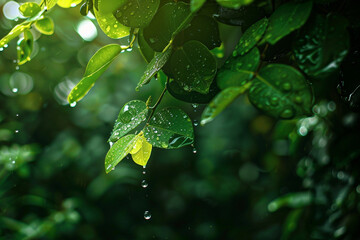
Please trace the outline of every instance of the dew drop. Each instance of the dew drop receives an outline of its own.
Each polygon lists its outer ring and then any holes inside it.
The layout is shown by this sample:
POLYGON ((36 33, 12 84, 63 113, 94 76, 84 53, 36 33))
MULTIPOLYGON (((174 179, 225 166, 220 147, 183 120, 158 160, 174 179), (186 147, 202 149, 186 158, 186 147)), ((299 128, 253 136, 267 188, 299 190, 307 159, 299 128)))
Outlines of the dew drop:
POLYGON ((77 103, 78 102, 72 102, 70 105, 70 107, 75 107, 77 103))
POLYGON ((151 217, 151 213, 149 211, 145 211, 144 214, 144 216, 145 220, 149 220, 151 217))
POLYGON ((143 188, 147 188, 148 186, 148 182, 147 184, 146 180, 142 180, 141 185, 143 188))
POLYGON ((13 88, 12 91, 13 93, 17 93, 18 92, 18 88, 13 88))

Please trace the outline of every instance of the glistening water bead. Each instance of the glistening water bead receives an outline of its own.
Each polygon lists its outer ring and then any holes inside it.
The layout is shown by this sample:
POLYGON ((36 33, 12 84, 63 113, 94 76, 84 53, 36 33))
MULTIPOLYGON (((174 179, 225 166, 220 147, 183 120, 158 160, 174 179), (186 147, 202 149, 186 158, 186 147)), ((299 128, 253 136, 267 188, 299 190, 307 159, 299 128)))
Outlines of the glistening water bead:
POLYGON ((148 186, 148 182, 147 184, 146 180, 142 180, 141 185, 143 188, 147 188, 148 186))
POLYGON ((151 217, 151 213, 149 211, 145 211, 144 214, 144 218, 145 220, 149 220, 151 217))

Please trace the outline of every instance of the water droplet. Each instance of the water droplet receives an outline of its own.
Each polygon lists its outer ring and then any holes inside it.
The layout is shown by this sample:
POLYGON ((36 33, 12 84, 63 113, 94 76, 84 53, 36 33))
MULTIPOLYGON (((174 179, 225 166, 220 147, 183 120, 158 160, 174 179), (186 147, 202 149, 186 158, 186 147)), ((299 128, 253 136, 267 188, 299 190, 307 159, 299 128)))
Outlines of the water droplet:
POLYGON ((70 105, 70 107, 75 107, 77 103, 78 102, 72 102, 70 105))
POLYGON ((193 124, 196 128, 199 124, 200 123, 196 120, 195 121, 194 119, 193 124))
POLYGON ((147 188, 148 186, 148 182, 147 184, 146 180, 142 180, 141 185, 143 188, 147 188))
POLYGON ((144 213, 144 217, 147 221, 148 220, 151 218, 151 213, 149 211, 145 211, 144 213))
POLYGON ((284 118, 289 118, 293 117, 294 113, 291 109, 286 109, 281 113, 281 117, 284 118))
POLYGON ((286 91, 290 91, 292 87, 290 83, 286 82, 282 84, 282 88, 286 91))
POLYGON ((197 149, 194 147, 192 151, 195 155, 197 153, 197 149))
POLYGON ((15 130, 15 133, 19 133, 19 130, 15 130))
POLYGON ((18 92, 18 88, 13 88, 12 91, 13 93, 17 93, 18 92))
POLYGON ((19 70, 19 66, 17 66, 16 65, 15 70, 19 70))

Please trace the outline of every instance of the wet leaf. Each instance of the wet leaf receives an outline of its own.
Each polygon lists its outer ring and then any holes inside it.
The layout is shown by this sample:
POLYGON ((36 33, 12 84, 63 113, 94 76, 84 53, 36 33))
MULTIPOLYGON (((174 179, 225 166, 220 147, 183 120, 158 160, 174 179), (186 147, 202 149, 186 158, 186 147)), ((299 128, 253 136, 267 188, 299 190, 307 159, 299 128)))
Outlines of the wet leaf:
POLYGON ((155 54, 154 50, 149 46, 145 39, 143 34, 143 30, 141 28, 138 34, 138 38, 137 38, 140 51, 140 52, 148 64, 151 60, 152 60, 155 54))
POLYGON ((105 169, 106 173, 108 173, 113 170, 114 170, 115 166, 129 154, 132 150, 137 142, 138 136, 133 134, 129 134, 121 138, 111 147, 106 156, 105 161, 105 169))
POLYGON ((261 69, 259 73, 252 82, 248 95, 251 103, 261 110, 274 117, 278 118, 289 119, 310 114, 312 106, 312 96, 311 91, 303 75, 298 71, 292 67, 280 64, 271 64, 261 69))
POLYGON ((35 26, 38 31, 43 34, 48 35, 52 35, 54 32, 54 23, 52 19, 48 17, 45 17, 41 19, 37 21, 36 20, 35 26))
POLYGON ((185 91, 176 81, 172 80, 171 80, 167 87, 168 90, 171 95, 177 99, 178 99, 185 102, 193 103, 206 104, 210 102, 216 94, 220 91, 216 83, 216 81, 213 81, 210 86, 209 92, 206 94, 202 94, 198 92, 193 91, 191 92, 185 91))
POLYGON ((121 52, 122 48, 120 45, 114 44, 110 44, 103 47, 95 53, 89 62, 86 68, 84 76, 77 85, 73 88, 68 97, 69 103, 73 103, 78 101, 82 99, 88 92, 92 88, 96 81, 107 68, 110 64, 118 55, 121 52))
POLYGON ((190 8, 192 12, 197 12, 203 5, 206 1, 207 0, 191 0, 190 4, 190 8))
POLYGON ((168 149, 179 148, 193 143, 194 139, 193 126, 190 118, 181 109, 175 108, 166 108, 156 113, 151 119, 148 125, 144 130, 144 135, 148 142, 155 147, 163 148, 168 149))
POLYGON ((154 57, 149 64, 148 64, 144 74, 141 78, 139 84, 138 82, 137 90, 144 85, 149 83, 152 78, 154 77, 157 72, 161 70, 162 67, 166 64, 170 57, 172 52, 172 48, 170 46, 165 52, 161 52, 161 53, 156 52, 154 57))
POLYGON ((215 76, 217 68, 216 64, 216 59, 208 49, 201 43, 197 41, 189 41, 175 51, 172 56, 170 61, 172 72, 174 76, 175 81, 186 91, 195 91, 204 94, 208 93, 211 83, 215 76))
POLYGON ((260 40, 264 34, 266 30, 268 23, 268 21, 265 17, 254 24, 244 32, 244 33, 240 39, 239 42, 236 47, 236 52, 237 50, 238 54, 243 55, 250 51, 260 40))
POLYGON ((266 30, 263 42, 265 41, 273 45, 281 39, 295 30, 299 28, 304 25, 308 18, 311 12, 312 6, 312 1, 308 1, 306 2, 290 2, 282 5, 270 16, 267 30, 266 30))
POLYGON ((191 40, 195 40, 200 42, 204 44, 210 50, 221 45, 221 41, 219 31, 218 23, 211 17, 203 15, 199 15, 194 17, 192 21, 190 26, 178 34, 178 35, 174 42, 174 46, 181 46, 185 43, 191 40))
POLYGON ((143 122, 145 121, 148 113, 148 109, 145 103, 145 102, 138 100, 134 100, 125 104, 121 110, 115 123, 114 126, 113 130, 109 139, 109 142, 115 142, 120 138, 134 129, 138 126, 143 122))
POLYGON ((332 15, 324 16, 320 15, 316 15, 299 33, 294 44, 293 50, 295 58, 300 69, 304 71, 308 75, 314 78, 323 78, 337 70, 348 52, 350 44, 347 29, 348 22, 344 17, 332 15))
POLYGON ((260 54, 258 48, 253 48, 250 52, 242 56, 238 55, 236 49, 233 53, 233 56, 230 57, 219 71, 216 77, 217 83, 220 89, 225 89, 229 87, 238 86, 243 86, 255 76, 255 73, 259 65, 260 61, 260 54))
POLYGON ((108 0, 98 0, 98 5, 101 6, 97 10, 95 6, 94 9, 94 13, 100 27, 105 34, 109 37, 115 39, 121 38, 129 35, 130 31, 130 28, 123 25, 119 22, 117 20, 114 16, 112 12, 108 10, 105 6, 113 6, 118 4, 113 4, 115 2, 108 0), (102 4, 104 3, 111 3, 109 4, 102 4), (112 2, 113 5, 111 5, 112 2))
POLYGON ((23 4, 19 7, 19 10, 24 17, 33 17, 41 11, 41 10, 40 6, 37 3, 33 2, 27 2, 23 4))
POLYGON ((0 40, 0 48, 2 48, 12 40, 17 37, 23 32, 27 29, 29 29, 33 23, 40 19, 45 11, 45 9, 43 9, 37 14, 33 17, 30 18, 24 21, 23 23, 19 24, 12 28, 12 30, 5 36, 0 40))
POLYGON ((124 4, 114 12, 114 15, 119 22, 124 25, 129 27, 136 28, 143 28, 147 26, 151 21, 155 14, 160 4, 160 0, 127 0, 125 4, 124 4))
POLYGON ((160 53, 178 33, 186 27, 190 21, 192 17, 191 12, 188 5, 182 2, 176 3, 169 3, 160 8, 149 25, 144 30, 144 36, 151 48, 160 53))
POLYGON ((245 85, 241 87, 231 87, 227 88, 219 93, 215 97, 204 110, 201 117, 201 124, 204 125, 209 122, 211 121, 218 115, 227 107, 238 97, 246 91, 251 86, 251 82, 250 82, 245 85))
POLYGON ((131 151, 133 161, 137 164, 145 167, 151 155, 152 147, 152 145, 148 142, 146 140, 142 132, 140 133, 135 146, 140 146, 140 148, 136 147, 136 150, 131 151))
POLYGON ((28 30, 26 30, 25 29, 23 38, 19 39, 18 43, 17 44, 17 63, 18 65, 22 65, 31 60, 30 58, 33 50, 33 37, 32 33, 28 30))
POLYGON ((253 2, 253 0, 216 0, 220 5, 225 7, 230 8, 237 9, 244 5, 247 5, 253 2))

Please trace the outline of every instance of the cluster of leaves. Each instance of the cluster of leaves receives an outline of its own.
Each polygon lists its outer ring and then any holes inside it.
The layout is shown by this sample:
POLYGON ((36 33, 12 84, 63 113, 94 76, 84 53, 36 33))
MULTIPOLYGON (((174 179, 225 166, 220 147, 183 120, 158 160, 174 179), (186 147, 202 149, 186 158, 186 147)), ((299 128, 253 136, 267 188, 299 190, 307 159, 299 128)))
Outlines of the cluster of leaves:
MULTIPOLYGON (((326 78, 338 70, 349 50, 348 20, 339 14, 331 12, 323 13, 323 6, 329 5, 331 1, 269 1, 253 0, 215 1, 193 0, 189 2, 183 1, 153 0, 149 1, 129 0, 115 1, 109 0, 87 1, 81 6, 81 14, 86 15, 90 12, 95 16, 100 27, 107 36, 115 39, 129 36, 129 45, 110 44, 101 48, 89 61, 83 78, 73 89, 67 98, 72 107, 85 96, 94 85, 96 81, 116 57, 126 50, 132 48, 136 39, 140 50, 148 64, 144 74, 139 81, 137 90, 149 83, 155 77, 159 78, 164 86, 164 91, 154 106, 150 108, 150 102, 132 101, 127 103, 120 112, 109 141, 113 146, 106 155, 105 166, 106 172, 111 171, 126 155, 131 154, 136 163, 145 166, 150 156, 152 146, 168 149, 182 147, 193 143, 194 135, 191 120, 180 108, 166 108, 156 112, 158 105, 167 90, 175 98, 187 102, 208 104, 203 113, 201 123, 205 124, 211 121, 239 96, 246 92, 250 101, 255 107, 276 118, 289 119, 311 115, 314 102, 313 91, 310 82, 326 78), (244 31, 236 47, 222 66, 214 54, 223 48, 219 31, 219 22, 232 25, 241 25, 244 31), (136 134, 128 134, 145 122, 145 126, 136 134)), ((43 18, 44 13, 56 4, 67 7, 79 4, 79 0, 55 1, 43 1, 40 6, 33 3, 24 4, 19 8, 23 15, 30 17, 23 23, 18 25, 0 42, 1 47, 14 37, 24 33, 18 42, 19 54, 18 63, 22 64, 29 60, 32 47, 32 35, 27 29, 33 24, 44 34, 52 33, 53 25, 49 18, 43 18)), ((358 88, 351 92, 351 103, 358 99, 354 95, 358 88)))

